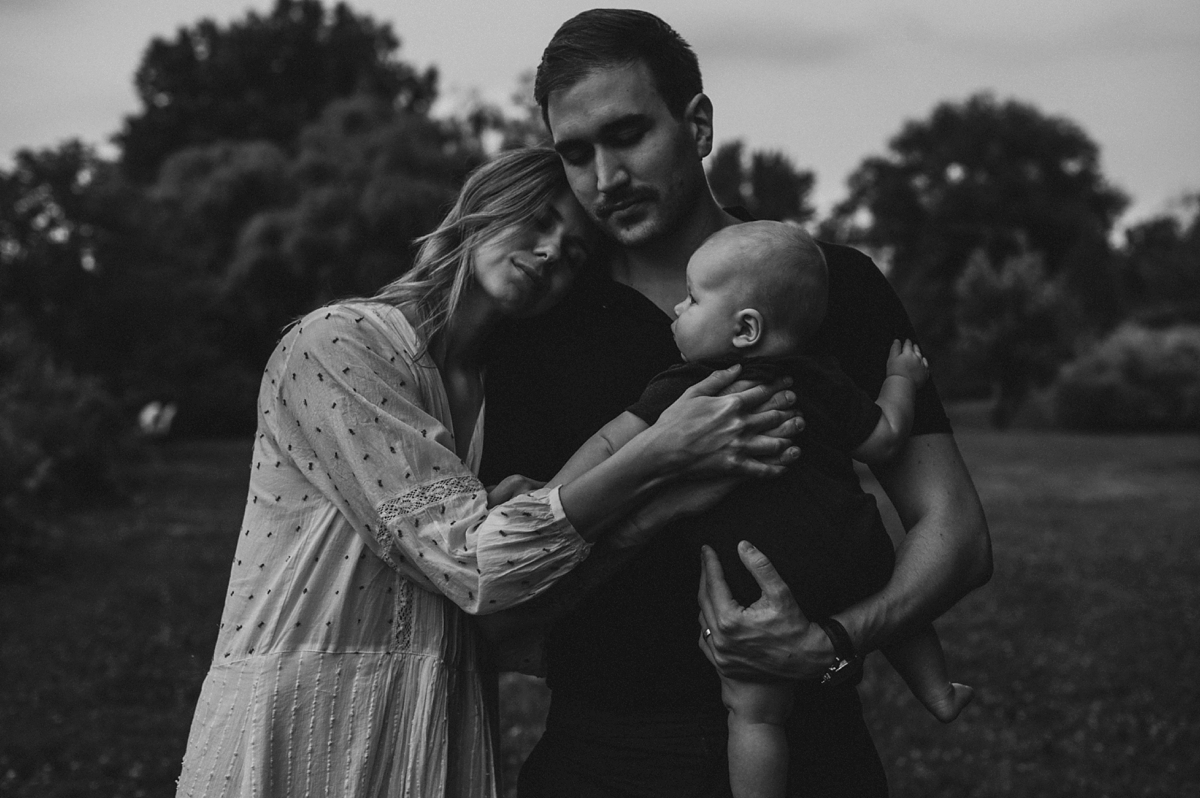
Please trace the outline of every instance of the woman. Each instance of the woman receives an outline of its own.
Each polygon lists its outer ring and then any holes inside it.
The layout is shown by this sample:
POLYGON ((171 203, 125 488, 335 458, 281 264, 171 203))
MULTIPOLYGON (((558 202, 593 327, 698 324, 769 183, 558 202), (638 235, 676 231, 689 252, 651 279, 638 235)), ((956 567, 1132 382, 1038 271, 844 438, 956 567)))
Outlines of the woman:
MULTIPOLYGON (((746 471, 747 458, 727 455, 751 434, 730 423, 730 407, 761 404, 771 390, 755 388, 738 400, 695 397, 678 405, 613 467, 555 489, 519 495, 489 511, 486 491, 475 476, 481 450, 482 352, 490 331, 503 320, 543 311, 562 296, 587 258, 594 234, 566 185, 556 153, 534 148, 505 155, 474 172, 441 227, 423 240, 414 268, 370 300, 339 303, 311 313, 286 332, 267 365, 259 397, 259 419, 248 499, 213 662, 199 699, 178 788, 178 795, 440 795, 491 796, 496 793, 491 728, 478 670, 477 640, 467 615, 497 611, 538 595, 586 557, 592 541, 624 514, 645 506, 650 491, 677 476, 746 471)), ((759 429, 776 428, 783 415, 761 412, 759 429)))

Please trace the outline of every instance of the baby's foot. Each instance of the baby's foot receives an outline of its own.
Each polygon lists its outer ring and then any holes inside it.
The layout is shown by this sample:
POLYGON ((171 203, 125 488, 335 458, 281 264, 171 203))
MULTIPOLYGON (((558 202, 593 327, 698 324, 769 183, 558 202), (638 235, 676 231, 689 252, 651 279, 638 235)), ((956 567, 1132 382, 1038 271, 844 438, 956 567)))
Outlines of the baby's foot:
POLYGON ((949 683, 944 691, 935 696, 930 696, 923 702, 929 711, 939 720, 944 723, 949 723, 958 717, 961 712, 971 701, 973 697, 973 687, 957 683, 949 683))

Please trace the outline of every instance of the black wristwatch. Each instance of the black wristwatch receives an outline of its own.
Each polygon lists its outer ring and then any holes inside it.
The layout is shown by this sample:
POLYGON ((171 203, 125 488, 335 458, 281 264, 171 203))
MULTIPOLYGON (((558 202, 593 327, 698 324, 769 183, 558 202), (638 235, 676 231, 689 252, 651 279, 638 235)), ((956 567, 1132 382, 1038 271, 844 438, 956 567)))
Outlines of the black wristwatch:
POLYGON ((832 618, 828 618, 815 621, 824 631, 833 645, 835 656, 835 660, 821 677, 821 685, 835 686, 842 683, 856 675, 862 667, 862 660, 855 650, 851 638, 841 623, 832 618))

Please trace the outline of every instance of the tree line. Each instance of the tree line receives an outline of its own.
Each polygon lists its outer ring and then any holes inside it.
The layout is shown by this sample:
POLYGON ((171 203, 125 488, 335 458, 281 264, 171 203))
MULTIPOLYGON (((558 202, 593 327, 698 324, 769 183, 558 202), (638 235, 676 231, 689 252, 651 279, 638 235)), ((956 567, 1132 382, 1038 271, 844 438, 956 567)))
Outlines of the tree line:
MULTIPOLYGON (((319 0, 278 0, 272 9, 222 25, 206 19, 148 44, 134 78, 140 109, 123 120, 112 159, 77 141, 19 152, 0 180, 0 523, 27 517, 49 497, 107 490, 137 409, 152 401, 177 403, 176 434, 243 434, 252 431, 258 375, 284 324, 313 307, 339 297, 369 294, 410 266, 412 240, 435 225, 466 174, 496 147, 523 146, 546 138, 527 80, 518 93, 516 114, 482 103, 449 120, 429 115, 439 87, 436 68, 418 69, 400 59, 400 41, 391 28, 340 3, 328 8, 319 0)), ((1132 225, 1116 243, 1112 233, 1128 198, 1102 176, 1097 146, 1078 125, 1019 101, 979 95, 938 105, 927 118, 906 123, 881 155, 869 157, 849 176, 847 197, 821 219, 809 200, 816 177, 779 152, 746 152, 740 141, 723 143, 710 160, 710 181, 720 201, 743 205, 760 218, 788 219, 811 226, 821 237, 865 248, 875 256, 901 295, 938 367, 939 384, 949 395, 993 395, 997 423, 1006 423, 1030 391, 1049 382, 1130 319, 1157 330, 1200 322, 1200 200, 1194 195, 1174 213, 1132 225)), ((1200 396, 1193 407, 1175 414, 1200 427, 1200 396)))

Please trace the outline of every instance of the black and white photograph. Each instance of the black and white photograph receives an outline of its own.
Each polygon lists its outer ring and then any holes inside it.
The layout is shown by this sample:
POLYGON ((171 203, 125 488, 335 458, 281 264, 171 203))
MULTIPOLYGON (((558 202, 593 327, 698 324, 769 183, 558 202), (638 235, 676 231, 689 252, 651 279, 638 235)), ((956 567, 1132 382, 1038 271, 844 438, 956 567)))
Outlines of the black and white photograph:
POLYGON ((1176 798, 1200 794, 1200 76, 1200 6, 1191 0, 1044 2, 655 0, 603 9, 570 0, 0 0, 0 798, 1176 798))

